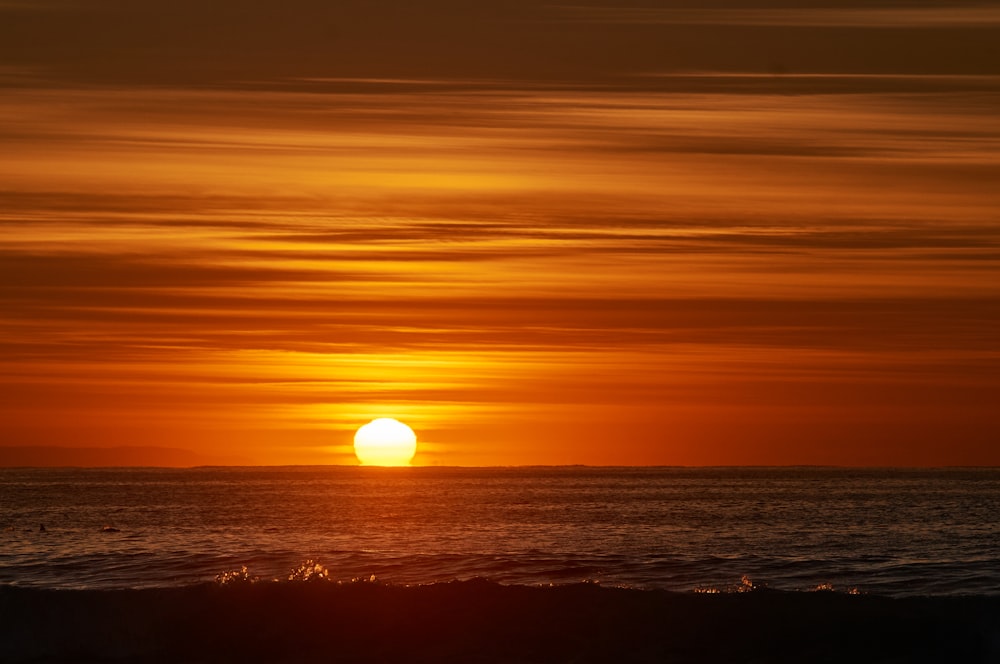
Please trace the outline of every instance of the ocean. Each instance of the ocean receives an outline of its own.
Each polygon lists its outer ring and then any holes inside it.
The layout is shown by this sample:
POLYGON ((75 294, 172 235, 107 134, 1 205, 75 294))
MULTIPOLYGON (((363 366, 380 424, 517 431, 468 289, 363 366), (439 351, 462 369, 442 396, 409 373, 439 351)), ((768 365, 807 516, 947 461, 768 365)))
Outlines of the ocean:
POLYGON ((251 467, 175 469, 0 469, 0 584, 57 589, 104 589, 184 586, 214 580, 217 575, 244 567, 260 579, 284 579, 308 560, 325 566, 334 580, 376 577, 386 583, 408 585, 481 578, 504 584, 542 585, 587 582, 633 588, 687 591, 741 587, 743 577, 773 589, 806 591, 821 587, 891 596, 1000 594, 1000 470, 721 469, 548 467, 544 468, 476 468, 251 467))
POLYGON ((1000 653, 1000 469, 913 470, 786 468, 514 468, 215 467, 187 469, 0 469, 0 661, 104 662, 199 661, 655 662, 997 662, 1000 653))

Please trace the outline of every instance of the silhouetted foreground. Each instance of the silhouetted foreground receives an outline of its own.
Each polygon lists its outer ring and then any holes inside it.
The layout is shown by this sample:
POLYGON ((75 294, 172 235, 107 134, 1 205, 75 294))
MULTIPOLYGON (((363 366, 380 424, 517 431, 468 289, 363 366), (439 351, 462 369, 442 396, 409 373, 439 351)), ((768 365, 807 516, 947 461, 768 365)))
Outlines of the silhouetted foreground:
POLYGON ((415 587, 399 587, 368 583, 273 583, 209 585, 173 589, 116 591, 58 591, 0 587, 0 661, 133 662, 835 662, 1000 662, 1000 597, 894 599, 827 593, 790 593, 763 591, 739 594, 706 595, 615 589, 589 585, 550 587, 501 586, 480 580, 415 587))

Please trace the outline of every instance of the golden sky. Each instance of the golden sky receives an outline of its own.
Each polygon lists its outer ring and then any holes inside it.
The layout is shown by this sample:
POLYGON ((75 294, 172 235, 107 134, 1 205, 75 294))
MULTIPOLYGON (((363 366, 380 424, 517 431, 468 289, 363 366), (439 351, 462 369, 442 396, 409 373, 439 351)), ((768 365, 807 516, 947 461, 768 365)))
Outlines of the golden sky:
POLYGON ((179 448, 182 452, 121 450, 121 463, 247 463, 353 463, 351 435, 372 417, 397 417, 417 430, 420 465, 566 464, 657 465, 1000 465, 1000 4, 801 2, 610 2, 337 0, 244 1, 0 0, 0 446, 36 448, 46 463, 82 463, 68 448, 179 448))

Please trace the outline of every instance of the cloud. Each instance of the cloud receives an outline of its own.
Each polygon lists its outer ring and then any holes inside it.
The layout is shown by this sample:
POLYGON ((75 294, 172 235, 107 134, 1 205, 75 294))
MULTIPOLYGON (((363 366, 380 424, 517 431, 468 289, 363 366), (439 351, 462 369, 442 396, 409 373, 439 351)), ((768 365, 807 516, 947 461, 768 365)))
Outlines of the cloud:
POLYGON ((818 7, 760 8, 743 9, 727 7, 698 9, 646 7, 561 7, 562 11, 580 21, 684 25, 715 25, 781 27, 882 28, 900 29, 913 28, 994 28, 1000 25, 1000 7, 976 5, 958 5, 945 7, 864 7, 830 8, 818 7))
POLYGON ((6 86, 56 84, 77 89, 95 86, 194 87, 203 89, 367 91, 392 85, 418 96, 421 91, 447 89, 479 90, 500 81, 522 87, 563 85, 594 90, 627 83, 635 86, 634 73, 668 71, 787 71, 837 73, 999 73, 994 34, 1000 8, 982 5, 900 7, 713 9, 670 9, 654 7, 554 7, 542 0, 466 3, 443 0, 423 3, 420 9, 400 0, 377 2, 299 0, 279 7, 270 3, 223 0, 216 2, 91 0, 85 3, 41 5, 66 11, 36 11, 19 2, 0 7, 0 61, 10 66, 34 68, 45 73, 45 80, 22 79, 6 86))
MULTIPOLYGON (((520 421, 535 436, 524 445, 545 450, 560 420, 575 423, 574 441, 612 430, 611 422, 669 422, 689 442, 731 418, 763 440, 820 429, 826 421, 884 422, 920 437, 912 418, 971 422, 993 436, 1000 293, 998 274, 996 80, 990 77, 798 77, 646 76, 633 87, 462 82, 444 86, 385 83, 367 87, 241 88, 23 87, 0 97, 0 202, 1 414, 10 436, 50 443, 72 433, 81 445, 149 435, 157 445, 182 437, 215 450, 244 445, 282 463, 281 446, 316 441, 387 408, 449 433, 468 427, 477 442, 520 421)), ((671 461, 651 446, 642 460, 671 461)), ((712 433, 718 446, 741 430, 712 433)))
POLYGON ((0 0, 0 11, 6 10, 11 11, 50 11, 79 8, 82 5, 72 0, 0 0))

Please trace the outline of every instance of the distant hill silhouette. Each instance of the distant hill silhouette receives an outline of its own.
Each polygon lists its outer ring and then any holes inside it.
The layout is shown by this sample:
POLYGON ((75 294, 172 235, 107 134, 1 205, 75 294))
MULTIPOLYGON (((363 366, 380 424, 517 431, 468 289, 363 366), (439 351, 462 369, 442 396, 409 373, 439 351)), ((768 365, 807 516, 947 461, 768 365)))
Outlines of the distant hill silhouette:
POLYGON ((245 465, 249 460, 239 457, 227 457, 203 454, 186 449, 150 446, 87 447, 42 446, 0 446, 0 467, 111 467, 134 466, 183 467, 209 465, 245 465))

